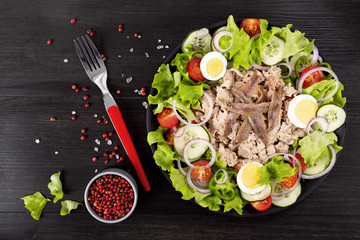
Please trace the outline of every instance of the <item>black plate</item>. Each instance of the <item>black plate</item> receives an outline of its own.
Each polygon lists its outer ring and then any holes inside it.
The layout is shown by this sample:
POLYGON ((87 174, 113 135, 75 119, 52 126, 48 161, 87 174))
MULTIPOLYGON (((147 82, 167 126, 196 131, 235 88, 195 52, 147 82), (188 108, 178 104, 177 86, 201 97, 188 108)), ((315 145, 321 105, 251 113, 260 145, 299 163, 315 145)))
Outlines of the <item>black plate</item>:
MULTIPOLYGON (((245 217, 252 217, 263 216, 273 214, 279 212, 288 208, 288 207, 283 208, 272 205, 267 211, 261 212, 257 211, 248 203, 243 209, 243 213, 244 214, 240 215, 233 210, 229 212, 225 213, 221 210, 217 211, 210 211, 216 213, 230 216, 245 217)), ((307 180, 301 183, 302 190, 300 195, 295 204, 301 201, 311 194, 315 189, 317 189, 327 176, 327 175, 320 178, 312 180, 307 180)), ((153 131, 157 129, 159 125, 156 117, 152 112, 156 105, 150 105, 147 111, 146 122, 147 128, 147 132, 153 131)), ((345 124, 335 132, 339 138, 338 142, 342 147, 344 141, 346 128, 345 124)), ((181 47, 182 43, 180 43, 167 57, 164 62, 165 64, 169 63, 175 56, 179 52, 181 52, 181 47)), ((227 24, 227 21, 221 21, 208 26, 207 27, 211 33, 218 28, 227 24)), ((172 186, 172 184, 168 172, 164 171, 159 167, 163 174, 172 186)), ((154 153, 156 149, 156 143, 151 146, 152 153, 154 153)), ((157 90, 152 88, 149 94, 155 95, 157 90)), ((201 206, 196 203, 194 199, 189 200, 201 208, 201 206)))

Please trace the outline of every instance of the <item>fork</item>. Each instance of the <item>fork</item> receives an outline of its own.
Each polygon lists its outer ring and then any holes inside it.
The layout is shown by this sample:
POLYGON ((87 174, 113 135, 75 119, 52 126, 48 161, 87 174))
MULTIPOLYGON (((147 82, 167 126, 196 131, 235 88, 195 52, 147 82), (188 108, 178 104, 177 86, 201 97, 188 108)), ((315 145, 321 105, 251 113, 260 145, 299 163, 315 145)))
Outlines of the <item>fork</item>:
POLYGON ((82 64, 87 74, 91 81, 95 83, 100 89, 102 93, 105 107, 108 114, 113 124, 125 150, 131 162, 134 167, 139 178, 146 192, 151 190, 150 185, 144 171, 130 136, 119 108, 116 103, 109 91, 106 84, 107 80, 107 70, 105 65, 100 54, 95 45, 87 35, 73 40, 74 42, 75 48, 82 64))

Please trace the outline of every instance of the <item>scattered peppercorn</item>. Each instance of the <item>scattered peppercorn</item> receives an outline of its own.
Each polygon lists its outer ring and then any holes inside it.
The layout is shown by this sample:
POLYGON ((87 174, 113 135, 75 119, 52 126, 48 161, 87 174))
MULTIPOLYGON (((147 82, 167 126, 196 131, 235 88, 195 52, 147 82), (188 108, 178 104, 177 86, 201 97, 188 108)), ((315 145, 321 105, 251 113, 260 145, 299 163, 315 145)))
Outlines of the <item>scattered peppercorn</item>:
POLYGON ((124 25, 120 24, 119 23, 118 28, 122 28, 123 26, 124 25))
POLYGON ((47 44, 49 45, 52 44, 52 40, 47 40, 47 44))
POLYGON ((94 162, 96 162, 98 160, 97 157, 93 157, 92 160, 94 162))
POLYGON ((113 132, 109 132, 109 134, 108 134, 110 137, 113 136, 113 132))
POLYGON ((141 92, 142 97, 143 96, 146 96, 146 92, 141 92))
POLYGON ((83 88, 82 86, 82 90, 85 92, 89 91, 88 90, 88 87, 84 86, 83 88))
POLYGON ((119 28, 118 31, 121 32, 124 30, 121 28, 119 28))
POLYGON ((105 139, 106 142, 110 140, 107 136, 105 139))
POLYGON ((80 90, 79 88, 76 88, 75 91, 76 92, 78 93, 80 90))
POLYGON ((108 158, 107 160, 104 161, 105 164, 108 164, 109 162, 108 158))
POLYGON ((116 146, 114 148, 115 150, 119 150, 117 149, 120 147, 116 146))
POLYGON ((121 156, 119 159, 121 162, 124 161, 124 157, 121 156))
POLYGON ((113 155, 109 155, 109 158, 112 159, 113 157, 113 155))
POLYGON ((115 151, 110 154, 115 155, 116 155, 116 152, 115 151))
POLYGON ((73 120, 76 120, 77 119, 75 115, 71 116, 72 121, 73 120))
POLYGON ((72 89, 74 90, 78 87, 75 85, 76 84, 72 85, 72 89))
POLYGON ((85 108, 89 108, 90 106, 89 102, 88 104, 87 102, 85 105, 85 108))
POLYGON ((76 23, 76 19, 71 19, 71 21, 69 21, 73 24, 76 23))
POLYGON ((139 38, 140 35, 138 33, 134 33, 134 37, 137 38, 139 38))
POLYGON ((105 139, 107 136, 107 134, 105 133, 102 135, 105 139))
POLYGON ((86 101, 90 98, 88 97, 90 96, 86 95, 82 97, 84 98, 83 99, 86 101))
POLYGON ((116 161, 119 163, 122 161, 119 159, 116 161))
POLYGON ((85 140, 86 138, 83 134, 81 137, 81 140, 85 140))
POLYGON ((121 94, 121 90, 117 90, 116 93, 116 94, 120 95, 121 94))
POLYGON ((88 29, 87 32, 89 34, 93 31, 90 29, 88 29))
POLYGON ((55 117, 51 117, 50 120, 50 121, 54 121, 53 122, 57 120, 55 117))
POLYGON ((93 37, 94 36, 94 32, 90 32, 89 35, 93 37))
POLYGON ((108 155, 107 151, 106 153, 105 151, 103 154, 104 157, 107 157, 108 155))
POLYGON ((86 133, 87 130, 86 129, 82 129, 81 132, 82 133, 86 133))
POLYGON ((108 121, 105 117, 104 122, 104 124, 108 124, 108 121))
POLYGON ((97 123, 101 123, 101 120, 99 119, 98 118, 97 123))

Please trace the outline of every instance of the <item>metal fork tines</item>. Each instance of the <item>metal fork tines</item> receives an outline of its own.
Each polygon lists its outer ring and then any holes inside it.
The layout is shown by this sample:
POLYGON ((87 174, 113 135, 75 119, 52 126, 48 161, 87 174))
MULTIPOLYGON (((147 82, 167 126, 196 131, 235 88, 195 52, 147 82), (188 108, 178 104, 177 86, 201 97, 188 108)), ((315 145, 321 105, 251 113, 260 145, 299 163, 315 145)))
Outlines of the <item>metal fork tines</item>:
POLYGON ((106 72, 106 67, 99 52, 94 44, 88 36, 84 36, 86 37, 82 36, 80 38, 74 39, 74 45, 83 66, 87 74, 92 81, 94 81, 94 78, 106 72))

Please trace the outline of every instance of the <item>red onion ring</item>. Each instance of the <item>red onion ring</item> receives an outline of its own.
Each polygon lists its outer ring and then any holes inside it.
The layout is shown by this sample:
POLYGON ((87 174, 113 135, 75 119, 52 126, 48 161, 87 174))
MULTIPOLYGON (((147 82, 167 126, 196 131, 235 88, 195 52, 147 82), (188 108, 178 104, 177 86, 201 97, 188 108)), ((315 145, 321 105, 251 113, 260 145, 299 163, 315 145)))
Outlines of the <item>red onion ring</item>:
POLYGON ((302 170, 301 165, 297 158, 296 159, 295 155, 289 154, 288 153, 284 155, 284 160, 289 161, 287 162, 293 163, 295 160, 296 165, 294 164, 295 167, 297 164, 298 169, 297 174, 298 175, 297 180, 294 186, 291 188, 283 192, 279 193, 271 193, 271 197, 274 198, 281 198, 287 195, 293 191, 297 186, 300 182, 301 179, 303 175, 302 174, 302 170))
POLYGON ((175 138, 179 138, 180 137, 184 134, 185 130, 184 127, 183 127, 179 128, 179 129, 175 131, 174 136, 175 138))
POLYGON ((210 118, 212 114, 213 109, 213 105, 214 105, 211 99, 211 98, 207 92, 203 92, 204 95, 207 99, 209 103, 209 112, 205 119, 202 122, 194 124, 190 122, 192 121, 187 122, 177 113, 176 106, 176 100, 173 100, 172 104, 172 108, 176 116, 179 120, 181 122, 187 125, 194 126, 200 126, 206 123, 210 118))
POLYGON ((260 162, 265 163, 270 159, 275 156, 280 155, 284 156, 285 155, 289 153, 276 153, 272 154, 268 156, 263 160, 260 162))
POLYGON ((177 165, 178 168, 181 173, 185 176, 186 176, 186 173, 183 169, 181 165, 181 158, 182 157, 178 156, 177 165))
POLYGON ((317 60, 318 60, 319 63, 322 63, 323 61, 322 57, 319 55, 317 60))
POLYGON ((207 36, 209 34, 209 30, 206 28, 202 28, 199 30, 198 31, 196 34, 196 37, 201 38, 207 36))
POLYGON ((327 132, 329 125, 328 121, 325 117, 319 116, 312 118, 309 122, 306 128, 306 131, 309 136, 311 136, 310 129, 313 124, 317 122, 321 123, 322 127, 322 130, 321 135, 323 135, 327 132))
POLYGON ((219 53, 224 53, 230 50, 232 46, 234 37, 233 33, 230 32, 225 30, 221 30, 214 35, 213 40, 213 45, 216 51, 221 52, 219 53), (231 43, 229 47, 225 49, 222 49, 219 44, 220 39, 224 36, 230 36, 232 39, 231 43))
POLYGON ((253 63, 250 65, 256 69, 263 71, 263 70, 267 70, 271 67, 265 66, 259 66, 258 64, 254 63, 253 63))
POLYGON ((294 157, 295 156, 297 149, 299 145, 298 144, 294 147, 293 152, 294 157))
POLYGON ((287 75, 283 76, 281 76, 282 79, 286 79, 286 78, 290 77, 293 71, 293 70, 292 66, 288 63, 281 63, 277 64, 278 68, 280 66, 284 66, 288 68, 289 72, 287 75))
POLYGON ((259 38, 261 34, 262 33, 258 33, 254 35, 250 38, 254 38, 252 39, 257 40, 257 38, 259 38))
POLYGON ((300 92, 298 93, 302 93, 302 86, 306 78, 312 74, 313 73, 319 71, 324 71, 330 73, 334 78, 336 82, 336 86, 334 90, 326 97, 321 97, 316 100, 319 102, 325 101, 327 100, 334 96, 338 90, 339 86, 339 81, 337 76, 333 71, 328 68, 320 66, 319 66, 312 69, 307 72, 302 76, 300 78, 298 82, 297 89, 300 92))
POLYGON ((285 60, 287 64, 290 64, 289 58, 288 56, 285 60))
POLYGON ((323 176, 327 174, 331 171, 334 166, 336 162, 336 152, 332 144, 328 146, 329 147, 332 153, 332 158, 330 163, 328 167, 322 172, 316 175, 307 175, 303 174, 302 177, 304 179, 315 179, 323 176))
POLYGON ((193 168, 190 167, 186 173, 186 179, 189 186, 196 191, 200 193, 207 194, 207 193, 211 193, 211 190, 207 188, 206 189, 204 188, 200 188, 196 186, 193 182, 191 177, 191 173, 193 169, 193 168))
POLYGON ((311 60, 309 59, 311 61, 311 65, 315 65, 317 64, 318 56, 319 58, 319 53, 318 49, 314 44, 313 53, 311 60))
POLYGON ((220 185, 225 183, 228 179, 229 176, 227 171, 224 169, 220 169, 215 173, 214 178, 216 183, 220 185), (222 181, 218 181, 216 177, 217 177, 218 173, 220 173, 220 171, 224 172, 224 179, 222 181))
POLYGON ((203 139, 199 138, 195 138, 187 142, 183 150, 183 158, 185 162, 190 168, 197 169, 206 169, 212 166, 215 162, 217 154, 214 146, 209 142, 203 139), (212 157, 210 162, 207 165, 203 166, 196 166, 191 163, 190 162, 187 156, 187 151, 190 146, 195 143, 198 143, 196 142, 201 142, 207 144, 210 149, 212 153, 212 157))

